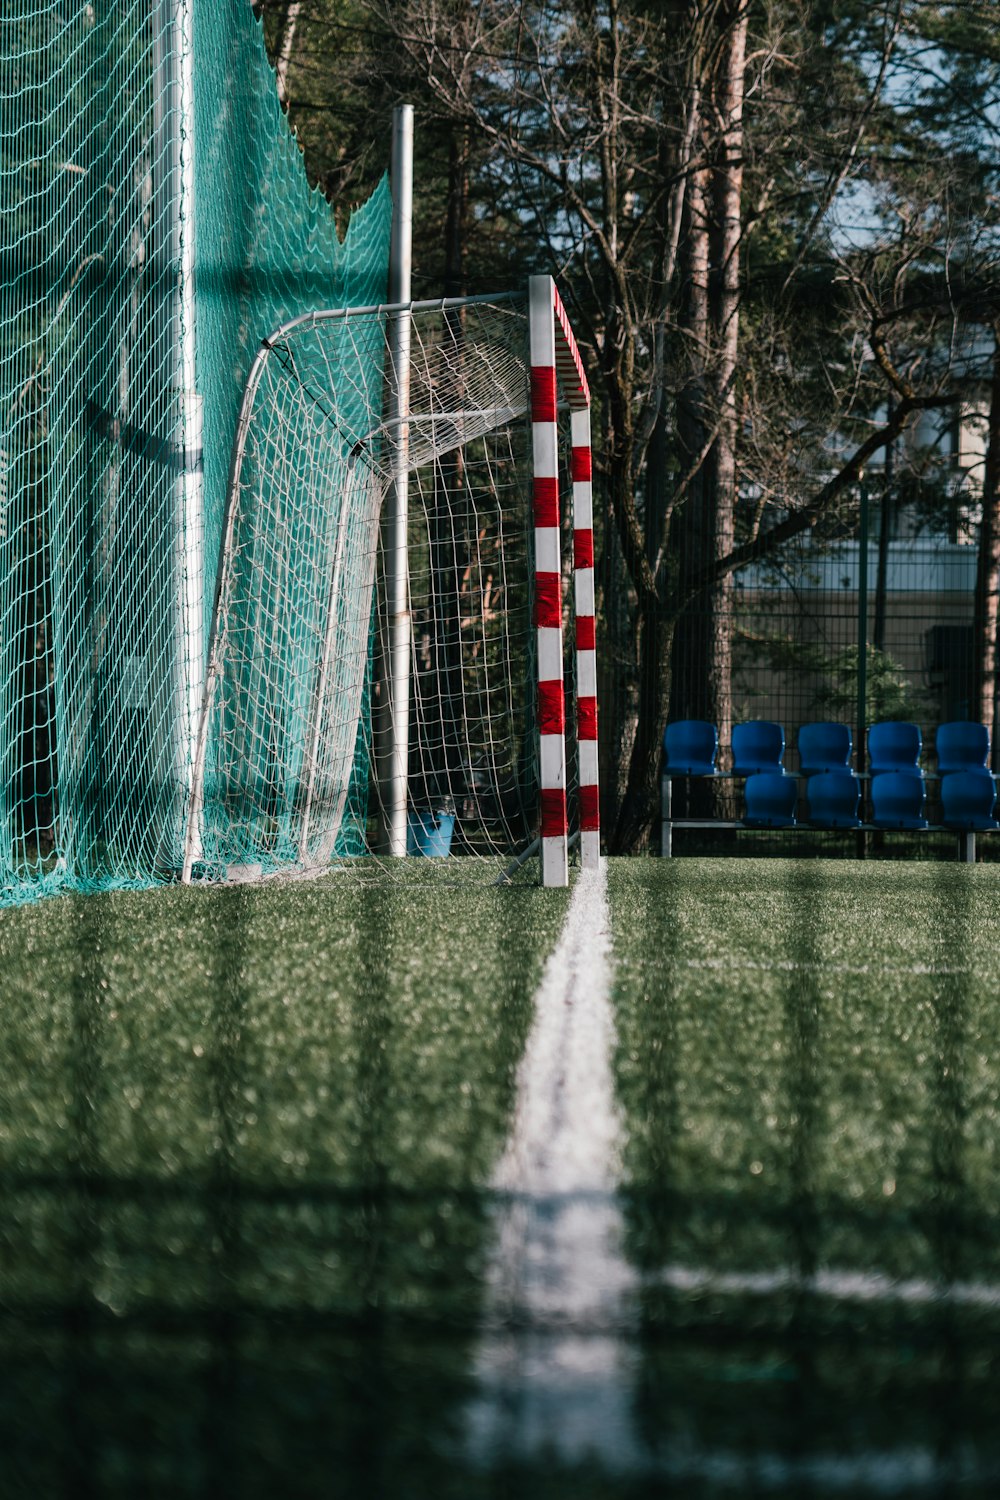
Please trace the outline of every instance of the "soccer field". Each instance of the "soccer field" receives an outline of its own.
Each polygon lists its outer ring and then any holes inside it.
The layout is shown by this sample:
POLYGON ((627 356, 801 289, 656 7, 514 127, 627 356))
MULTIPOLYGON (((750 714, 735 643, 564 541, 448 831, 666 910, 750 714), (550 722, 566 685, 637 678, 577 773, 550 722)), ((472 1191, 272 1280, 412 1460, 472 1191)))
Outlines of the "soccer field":
POLYGON ((689 859, 609 862, 606 905, 580 906, 582 884, 570 893, 457 879, 472 862, 452 860, 393 881, 343 874, 319 883, 73 897, 0 913, 0 1172, 0 1493, 4 1496, 494 1496, 996 1494, 1000 1470, 999 1079, 1000 872, 981 866, 689 859), (602 1141, 594 997, 604 966, 587 945, 603 910, 610 924, 609 1075, 618 1141, 610 1176, 518 1170, 535 1119, 554 1150, 602 1141), (534 1220, 518 1261, 504 1247, 512 1208, 534 1220), (537 1034, 544 1010, 579 1014, 578 1028, 537 1034), (593 1261, 594 1227, 619 1234, 612 1254, 593 1261), (606 1282, 581 1299, 573 1265, 606 1282), (548 1116, 524 1091, 549 1089, 548 1116), (515 1290, 498 1303, 498 1265, 515 1290), (489 1374, 502 1343, 504 1380, 489 1374))
POLYGON ((645 1433, 667 1467, 712 1492, 754 1487, 792 1493, 995 1493, 1000 1464, 996 1370, 1000 1311, 997 1037, 1000 886, 992 869, 944 865, 690 861, 617 867, 613 873, 618 949, 619 1086, 629 1125, 626 1161, 628 1252, 641 1269, 639 1412, 645 1433))

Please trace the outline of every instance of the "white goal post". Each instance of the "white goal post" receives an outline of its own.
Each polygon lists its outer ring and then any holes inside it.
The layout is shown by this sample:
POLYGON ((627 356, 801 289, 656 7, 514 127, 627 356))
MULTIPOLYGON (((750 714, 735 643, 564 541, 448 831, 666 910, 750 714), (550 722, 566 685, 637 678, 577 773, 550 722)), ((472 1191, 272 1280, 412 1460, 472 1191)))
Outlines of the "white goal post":
POLYGON ((552 278, 531 277, 528 292, 313 312, 290 321, 262 341, 247 378, 234 440, 187 810, 182 880, 248 878, 282 870, 313 871, 378 847, 377 825, 394 830, 388 846, 398 855, 400 796, 406 813, 406 852, 465 852, 513 858, 538 847, 543 885, 567 884, 570 822, 578 829, 584 867, 599 863, 596 649, 589 388, 579 352, 552 278), (383 500, 400 467, 404 454, 409 488, 405 590, 410 658, 406 682, 391 651, 394 559, 381 555, 383 500), (574 728, 567 759, 564 626, 575 620, 574 728), (573 536, 573 604, 563 598, 562 531, 573 536), (397 368, 400 345, 407 349, 407 370, 397 368))

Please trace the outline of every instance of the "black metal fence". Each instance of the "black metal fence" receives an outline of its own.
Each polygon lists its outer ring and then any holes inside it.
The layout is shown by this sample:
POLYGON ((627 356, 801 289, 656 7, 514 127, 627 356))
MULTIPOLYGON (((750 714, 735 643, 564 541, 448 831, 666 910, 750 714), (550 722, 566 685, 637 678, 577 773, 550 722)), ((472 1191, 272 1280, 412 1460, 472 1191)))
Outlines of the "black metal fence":
MULTIPOLYGON (((920 726, 923 740, 922 766, 929 772, 927 817, 933 825, 941 816, 933 776, 935 731, 943 722, 977 719, 973 623, 977 552, 973 533, 880 535, 878 510, 871 516, 865 495, 856 536, 824 543, 808 537, 777 561, 748 568, 734 578, 727 602, 731 656, 730 724, 752 719, 775 720, 785 728, 785 769, 799 772, 797 741, 801 725, 823 719, 846 723, 852 731, 855 769, 864 773, 867 729, 883 720, 909 720, 920 726)), ((851 840, 842 834, 815 835, 800 852, 824 853, 839 848, 920 857, 955 857, 954 834, 851 840)), ((676 849, 722 847, 717 836, 703 830, 677 831, 676 849)), ((740 788, 732 783, 711 799, 720 816, 740 817, 740 788)), ((678 788, 681 813, 705 810, 705 791, 678 788)), ((727 768, 726 726, 721 726, 720 766, 727 768)), ((996 841, 980 839, 980 857, 990 857, 996 841)), ((731 834, 747 853, 749 836, 731 834)))
MULTIPOLYGON (((849 725, 853 740, 852 769, 865 773, 867 729, 882 720, 907 720, 920 726, 923 744, 921 764, 928 776, 927 818, 932 824, 941 817, 936 781, 935 733, 943 722, 980 719, 974 625, 979 530, 977 497, 960 488, 964 476, 953 466, 952 501, 929 517, 912 504, 887 503, 884 476, 854 490, 833 535, 807 532, 775 554, 732 575, 724 589, 692 606, 674 640, 672 718, 709 718, 717 723, 720 737, 719 770, 728 772, 731 725, 750 720, 774 720, 785 729, 785 770, 799 773, 797 738, 802 724, 832 720, 849 725), (710 663, 716 680, 705 690, 706 663, 710 663)), ((675 783, 674 816, 738 820, 743 812, 740 780, 722 779, 713 784, 675 783)), ((618 676, 608 709, 616 724, 604 748, 612 763, 627 758, 629 723, 637 698, 627 636, 619 645, 618 676)), ((718 830, 677 830, 674 852, 720 851, 736 843, 741 852, 770 852, 777 837, 718 830)), ((954 836, 926 834, 916 840, 868 839, 864 851, 954 858, 954 836)), ((612 561, 606 571, 608 636, 615 640, 614 618, 627 610, 627 591, 612 561)), ((780 840, 804 855, 854 846, 843 834, 780 840)), ((1000 840, 982 839, 978 858, 1000 857, 1000 840)), ((996 745, 991 747, 991 765, 997 770, 996 745)))

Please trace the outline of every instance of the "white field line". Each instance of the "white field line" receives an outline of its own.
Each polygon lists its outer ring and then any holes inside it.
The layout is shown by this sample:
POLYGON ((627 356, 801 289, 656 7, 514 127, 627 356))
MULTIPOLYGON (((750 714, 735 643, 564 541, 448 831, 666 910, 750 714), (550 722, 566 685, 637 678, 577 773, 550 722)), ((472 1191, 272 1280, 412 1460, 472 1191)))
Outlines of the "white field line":
POLYGON ((631 1381, 624 1362, 634 1276, 621 1251, 622 1225, 617 1196, 620 1125, 614 1102, 611 1061, 615 1033, 610 1004, 611 962, 604 868, 578 875, 562 935, 546 966, 535 1000, 535 1019, 517 1075, 517 1104, 512 1132, 491 1183, 498 1195, 495 1249, 489 1269, 486 1318, 478 1362, 479 1393, 468 1412, 468 1452, 473 1461, 551 1454, 574 1463, 593 1455, 614 1469, 643 1467, 631 1420, 631 1381))
POLYGON ((676 1265, 664 1267, 644 1278, 644 1286, 658 1286, 694 1295, 712 1294, 722 1296, 773 1296, 786 1293, 804 1293, 845 1302, 868 1304, 970 1308, 988 1310, 1000 1308, 1000 1284, 987 1282, 946 1282, 923 1278, 895 1279, 883 1273, 828 1270, 805 1276, 791 1268, 780 1268, 764 1272, 718 1272, 700 1268, 676 1265))
POLYGON ((934 976, 953 977, 988 973, 984 965, 980 970, 973 967, 949 967, 923 964, 893 965, 866 963, 854 965, 821 961, 793 960, 758 960, 718 957, 701 957, 668 960, 689 969, 732 972, 744 971, 783 972, 814 971, 826 974, 934 976))
POLYGON ((746 1452, 727 1448, 723 1442, 706 1450, 676 1437, 661 1452, 652 1451, 648 1471, 670 1481, 697 1481, 724 1488, 726 1494, 761 1494, 770 1491, 841 1495, 853 1500, 859 1496, 902 1496, 905 1500, 924 1495, 938 1497, 960 1492, 960 1487, 976 1485, 979 1494, 1000 1484, 1000 1466, 995 1461, 981 1462, 975 1453, 958 1444, 954 1453, 941 1452, 929 1446, 911 1445, 885 1449, 865 1449, 856 1453, 820 1452, 805 1455, 785 1454, 756 1448, 746 1452))
MULTIPOLYGON (((723 1441, 706 1448, 674 1432, 663 1444, 638 1434, 630 1407, 636 1376, 628 1355, 640 1280, 624 1259, 618 1199, 620 1124, 614 1101, 610 1062, 613 1043, 609 923, 603 869, 578 876, 563 933, 546 967, 535 1001, 535 1020, 518 1073, 514 1126, 491 1183, 497 1195, 495 1246, 488 1273, 484 1334, 477 1359, 478 1393, 467 1412, 465 1456, 479 1466, 507 1457, 580 1463, 592 1458, 610 1475, 643 1475, 763 1493, 802 1485, 818 1494, 890 1496, 938 1494, 944 1482, 1000 1483, 1000 1471, 970 1450, 947 1455, 923 1446, 805 1454, 733 1449, 723 1441)), ((1000 1308, 1000 1284, 896 1280, 882 1273, 828 1270, 806 1277, 789 1267, 763 1272, 722 1272, 674 1264, 647 1275, 641 1285, 670 1287, 684 1293, 766 1297, 793 1291, 853 1302, 1000 1308)), ((709 959, 690 965, 721 970, 737 966, 709 959)), ((828 967, 777 963, 745 967, 828 967)), ((916 967, 906 972, 966 972, 916 967)))

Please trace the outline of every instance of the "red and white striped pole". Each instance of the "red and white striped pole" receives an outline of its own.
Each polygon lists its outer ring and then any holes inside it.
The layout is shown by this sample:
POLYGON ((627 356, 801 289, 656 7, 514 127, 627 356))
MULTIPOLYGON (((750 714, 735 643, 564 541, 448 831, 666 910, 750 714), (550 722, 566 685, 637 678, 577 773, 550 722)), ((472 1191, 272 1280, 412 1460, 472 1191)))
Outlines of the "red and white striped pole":
POLYGON ((571 411, 571 471, 573 486, 573 502, 576 653, 576 723, 579 775, 578 797, 582 868, 597 868, 600 861, 600 845, 594 556, 591 422, 589 385, 573 332, 557 290, 553 287, 558 384, 571 411))
POLYGON ((592 465, 590 405, 571 412, 574 548, 576 658, 576 720, 579 775, 578 796, 582 868, 595 869, 600 863, 599 779, 598 766, 597 685, 592 465))
POLYGON ((535 276, 529 282, 531 373, 531 407, 534 465, 533 502, 534 515, 536 624, 538 638, 542 877, 544 885, 564 885, 568 882, 564 691, 563 680, 558 441, 556 418, 557 393, 560 389, 571 412, 577 692, 576 699, 581 855, 583 868, 597 868, 600 858, 592 465, 589 385, 573 332, 552 277, 535 276))
POLYGON ((535 617, 537 656, 537 700, 539 739, 541 877, 543 886, 568 885, 568 833, 566 791, 565 717, 563 674, 562 608, 558 463, 556 349, 554 306, 555 290, 551 276, 534 276, 529 279, 529 323, 533 488, 535 617))

